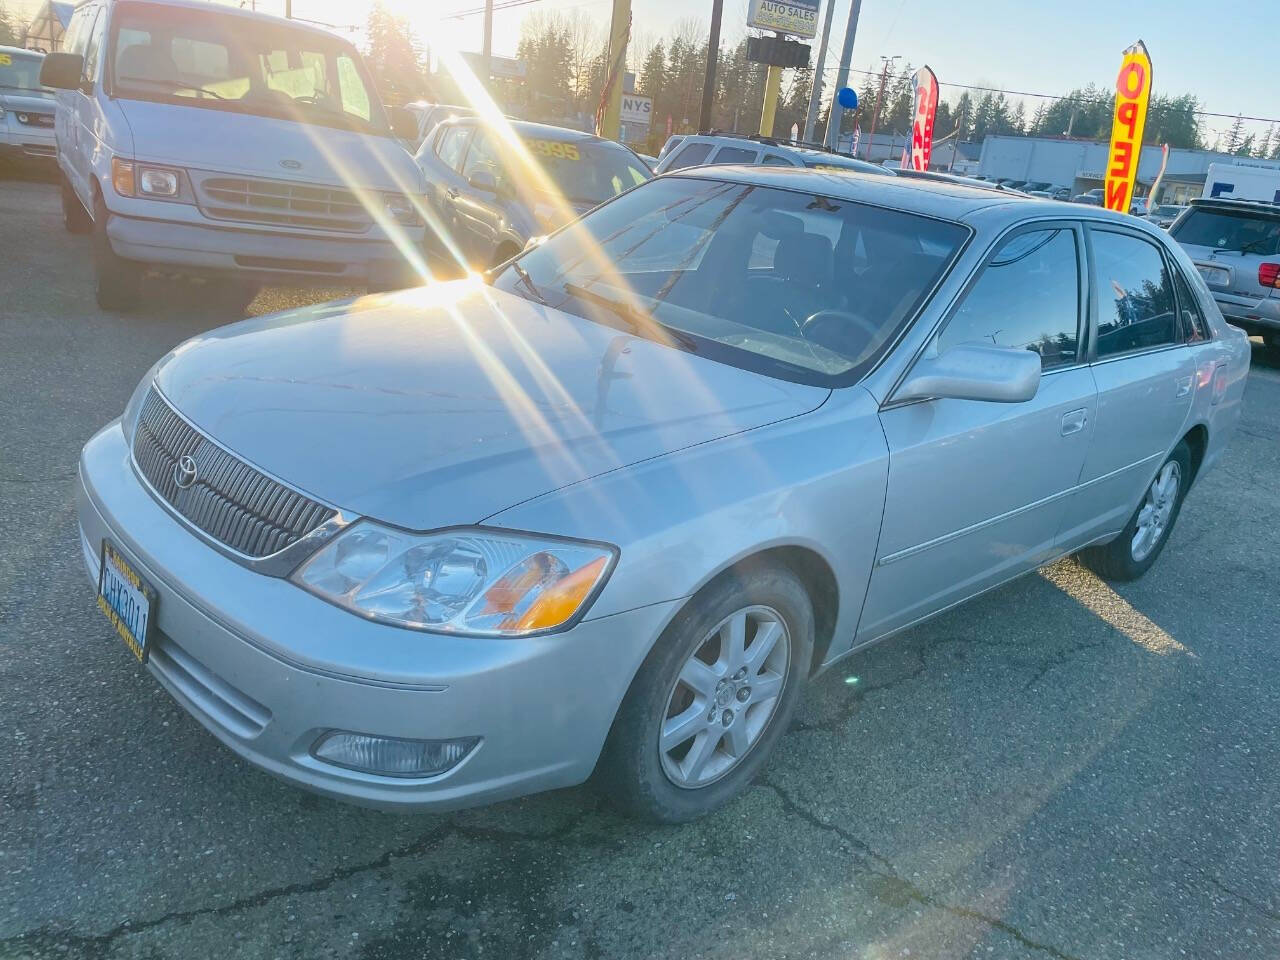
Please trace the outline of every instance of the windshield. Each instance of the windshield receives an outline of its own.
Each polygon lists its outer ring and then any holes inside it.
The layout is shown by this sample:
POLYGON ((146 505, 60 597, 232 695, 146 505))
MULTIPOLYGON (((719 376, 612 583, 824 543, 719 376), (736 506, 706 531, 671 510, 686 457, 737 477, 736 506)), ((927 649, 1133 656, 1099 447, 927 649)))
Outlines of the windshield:
POLYGON ((112 64, 113 93, 117 96, 237 112, 389 135, 388 125, 375 93, 367 82, 358 54, 346 42, 310 30, 213 12, 137 4, 120 5, 114 26, 112 64))
POLYGON ((52 96, 52 91, 39 85, 39 75, 43 58, 32 56, 22 56, 0 51, 0 89, 15 90, 36 95, 52 96))
POLYGON ((1179 243, 1213 248, 1227 251, 1272 256, 1280 254, 1280 211, 1274 214, 1261 211, 1221 211, 1195 207, 1176 224, 1171 234, 1179 243))
POLYGON ((496 285, 518 295, 543 298, 547 303, 602 323, 617 323, 617 314, 625 314, 639 330, 638 316, 677 333, 685 346, 711 358, 786 379, 828 386, 853 382, 875 363, 924 301, 969 235, 961 225, 820 195, 703 179, 666 177, 654 181, 589 214, 522 257, 497 277, 496 285))
POLYGON ((540 164, 561 194, 571 203, 596 205, 603 202, 649 179, 651 174, 640 160, 624 148, 605 143, 590 141, 567 142, 535 137, 525 137, 525 143, 531 154, 540 164))

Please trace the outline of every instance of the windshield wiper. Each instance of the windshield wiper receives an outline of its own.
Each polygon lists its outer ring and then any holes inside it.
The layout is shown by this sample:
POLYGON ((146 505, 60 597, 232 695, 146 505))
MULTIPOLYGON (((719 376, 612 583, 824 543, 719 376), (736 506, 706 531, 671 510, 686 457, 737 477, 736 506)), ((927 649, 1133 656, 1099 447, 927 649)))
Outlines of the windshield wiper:
POLYGON ((190 89, 205 93, 219 100, 227 100, 228 98, 208 88, 194 84, 189 84, 173 81, 164 81, 141 77, 121 76, 116 78, 120 82, 149 84, 155 87, 163 87, 170 95, 178 96, 177 91, 190 89))
POLYGON ((659 340, 669 340, 682 349, 688 352, 697 352, 697 343, 693 338, 659 320, 650 313, 624 301, 614 299, 577 284, 570 282, 563 286, 564 291, 577 298, 587 300, 607 309, 624 321, 633 332, 642 335, 660 332, 659 340))
POLYGON ((526 270, 517 263, 519 262, 512 260, 509 265, 515 272, 520 281, 538 302, 544 305, 548 303, 526 270))

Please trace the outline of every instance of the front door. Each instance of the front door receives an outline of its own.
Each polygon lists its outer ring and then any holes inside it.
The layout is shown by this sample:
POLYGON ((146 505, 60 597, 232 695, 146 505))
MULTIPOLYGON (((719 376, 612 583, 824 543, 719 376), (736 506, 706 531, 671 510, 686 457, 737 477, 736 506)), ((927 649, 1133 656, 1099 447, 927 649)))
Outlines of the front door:
POLYGON ((483 270, 493 266, 504 220, 501 199, 509 194, 505 179, 505 170, 491 135, 486 131, 477 129, 466 157, 462 172, 463 188, 455 203, 460 240, 474 268, 483 270), (472 178, 478 174, 492 177, 492 189, 475 185, 472 178))
POLYGON ((1042 356, 1042 380, 1033 400, 1010 404, 939 398, 887 407, 880 414, 890 453, 888 489, 877 557, 858 633, 861 643, 913 622, 1042 563, 1051 556, 1067 498, 1076 485, 1089 448, 1096 408, 1095 384, 1081 348, 1085 291, 1082 229, 1066 221, 1031 224, 1000 241, 928 349, 942 351, 963 342, 1030 348, 1042 356))
POLYGON ((1079 490, 1069 504, 1062 535, 1063 544, 1074 547, 1123 528, 1158 469, 1183 432, 1197 385, 1195 352, 1186 346, 1179 326, 1171 267, 1156 244, 1135 231, 1090 228, 1088 233, 1093 252, 1096 344, 1093 372, 1098 389, 1098 415, 1079 490))

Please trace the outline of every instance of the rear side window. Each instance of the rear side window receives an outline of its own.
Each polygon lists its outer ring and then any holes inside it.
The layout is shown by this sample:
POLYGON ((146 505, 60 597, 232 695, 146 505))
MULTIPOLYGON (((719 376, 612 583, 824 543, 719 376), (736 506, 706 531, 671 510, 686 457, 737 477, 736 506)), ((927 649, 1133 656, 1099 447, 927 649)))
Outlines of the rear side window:
POLYGON ((442 131, 437 141, 436 150, 437 155, 445 165, 455 170, 459 170, 466 150, 467 140, 471 130, 466 127, 451 127, 442 131))
POLYGON ((718 165, 725 164, 754 164, 759 154, 755 150, 732 147, 721 147, 714 158, 713 163, 718 165))
POLYGON ((1280 256, 1280 215, 1259 211, 1220 211, 1207 208, 1194 207, 1171 229, 1171 236, 1182 244, 1202 246, 1228 251, 1265 256, 1280 256))
POLYGON ((788 167, 796 165, 784 157, 774 154, 768 153, 763 157, 762 165, 767 166, 786 166, 788 167))
POLYGON ((712 145, 704 143, 693 143, 687 145, 674 156, 668 170, 675 170, 704 163, 710 153, 712 145))
POLYGON ((1079 259, 1075 232, 1069 229, 1061 228, 1023 233, 1005 242, 987 264, 938 338, 939 351, 966 342, 1030 349, 1040 354, 1043 370, 1075 363, 1079 355, 1079 259))
POLYGON ((1207 323, 1202 309, 1181 271, 1175 269, 1175 284, 1181 320, 1181 331, 1183 342, 1194 343, 1209 339, 1207 323))
POLYGON ((1159 249, 1150 242, 1125 234, 1095 231, 1092 236, 1095 263, 1098 306, 1098 358, 1169 345, 1180 341, 1172 281, 1164 258, 1159 249))

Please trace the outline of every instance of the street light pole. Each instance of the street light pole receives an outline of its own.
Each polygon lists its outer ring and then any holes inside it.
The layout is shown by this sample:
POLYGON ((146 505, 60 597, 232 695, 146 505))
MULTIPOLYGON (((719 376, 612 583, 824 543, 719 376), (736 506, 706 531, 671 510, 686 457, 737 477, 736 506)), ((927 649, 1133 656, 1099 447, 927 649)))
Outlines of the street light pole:
POLYGON ((699 120, 698 131, 704 133, 711 129, 711 114, 715 88, 723 4, 723 0, 713 0, 711 21, 708 45, 706 67, 699 120))
POLYGON ((836 98, 838 91, 847 85, 860 10, 861 0, 851 0, 850 13, 842 50, 831 106, 828 115, 828 121, 824 139, 825 146, 833 149, 838 146, 843 110, 836 98))
POLYGON ((814 73, 810 99, 807 112, 802 140, 812 143, 822 95, 825 61, 834 12, 834 0, 827 0, 827 8, 817 55, 817 63, 814 73))
POLYGON ((884 63, 880 85, 868 139, 866 159, 870 162, 874 141, 874 137, 887 84, 889 69, 892 63, 900 58, 900 54, 891 57, 881 56, 884 63))

